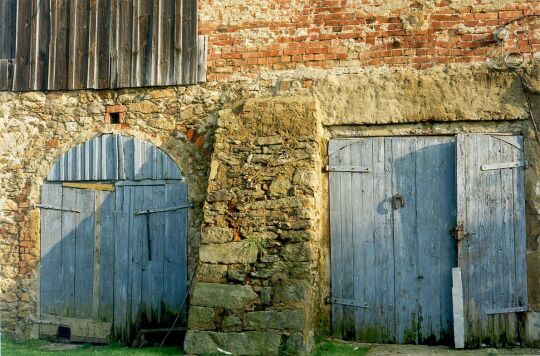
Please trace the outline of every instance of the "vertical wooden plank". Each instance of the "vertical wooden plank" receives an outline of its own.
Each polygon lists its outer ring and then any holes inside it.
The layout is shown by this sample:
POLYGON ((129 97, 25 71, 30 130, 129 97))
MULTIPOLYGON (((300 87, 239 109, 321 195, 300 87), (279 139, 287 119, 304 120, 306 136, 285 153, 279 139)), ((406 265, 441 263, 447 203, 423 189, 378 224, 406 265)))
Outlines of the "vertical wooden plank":
MULTIPOLYGON (((147 214, 138 215, 135 213, 150 208, 151 200, 144 199, 150 196, 147 192, 145 195, 145 190, 149 188, 144 186, 137 186, 133 188, 133 216, 132 229, 130 232, 130 251, 129 272, 130 276, 131 292, 128 297, 130 305, 130 327, 128 332, 131 333, 139 327, 141 322, 142 275, 142 269, 147 267, 148 257, 143 255, 143 245, 145 245, 149 234, 147 221, 148 217, 147 214)), ((128 334, 128 337, 133 336, 133 334, 128 334)))
POLYGON ((121 15, 119 7, 120 6, 119 2, 122 0, 111 0, 111 6, 109 15, 110 17, 110 24, 109 47, 109 67, 108 88, 117 88, 118 86, 119 54, 120 56, 120 29, 121 15))
POLYGON ((72 4, 71 0, 56 0, 55 19, 56 23, 56 27, 54 35, 55 43, 54 79, 54 84, 50 89, 56 89, 56 90, 68 88, 69 83, 70 57, 70 40, 71 36, 70 29, 70 16, 72 4))
POLYGON ((463 297, 462 280, 461 267, 456 267, 452 269, 452 302, 454 333, 454 347, 457 349, 463 349, 465 346, 465 339, 464 308, 463 297))
POLYGON ((39 39, 41 16, 41 8, 40 4, 36 1, 32 1, 30 6, 31 6, 30 36, 25 40, 29 42, 30 49, 29 50, 29 57, 27 58, 29 62, 29 78, 28 89, 33 90, 37 90, 37 74, 39 47, 39 39))
POLYGON ((17 91, 29 90, 31 81, 31 65, 30 61, 31 55, 31 41, 32 19, 32 0, 17 0, 17 18, 16 41, 16 49, 15 68, 13 88, 17 91))
POLYGON ((72 53, 74 53, 76 62, 72 70, 73 76, 73 87, 76 89, 84 89, 88 88, 88 66, 90 59, 88 50, 89 46, 90 30, 88 20, 91 16, 90 8, 91 4, 91 0, 77 0, 75 12, 76 17, 74 23, 76 27, 76 32, 73 36, 74 40, 74 48, 72 53))
POLYGON ((352 196, 355 202, 360 202, 360 210, 353 207, 354 241, 355 288, 355 300, 370 303, 370 308, 356 308, 356 324, 363 319, 363 339, 367 342, 377 342, 381 337, 380 326, 376 324, 377 320, 377 313, 380 303, 376 296, 376 292, 380 287, 381 282, 378 277, 379 268, 373 268, 376 262, 375 237, 375 216, 376 204, 374 200, 374 190, 379 187, 374 186, 375 173, 373 159, 379 139, 372 138, 360 140, 360 144, 351 146, 353 160, 361 166, 370 167, 373 172, 366 174, 352 173, 353 192, 352 196), (356 255, 361 254, 362 264, 358 265, 356 255), (358 289, 356 283, 360 284, 363 278, 365 284, 358 289), (356 248, 358 240, 359 249, 356 248), (357 296, 356 291, 360 291, 357 296))
POLYGON ((129 275, 130 255, 130 233, 133 229, 131 225, 133 208, 132 203, 131 187, 118 186, 115 192, 116 208, 116 217, 114 247, 114 322, 113 327, 115 337, 125 340, 127 335, 127 329, 129 325, 128 301, 130 285, 129 275))
POLYGON ((115 263, 115 240, 116 236, 115 223, 115 192, 102 191, 101 218, 101 247, 99 251, 100 255, 99 301, 98 316, 97 320, 104 322, 112 322, 114 313, 114 293, 115 287, 114 283, 115 263))
POLYGON ((102 245, 101 247, 102 233, 102 214, 103 192, 98 190, 95 193, 95 202, 94 225, 94 235, 93 258, 93 274, 92 297, 92 320, 98 320, 100 304, 100 295, 101 291, 100 287, 101 283, 100 281, 101 273, 101 253, 102 245))
POLYGON ((414 154, 417 139, 411 136, 406 138, 392 138, 392 152, 394 163, 393 182, 394 194, 398 194, 404 198, 405 207, 399 206, 394 212, 395 283, 396 305, 396 341, 402 343, 417 343, 418 312, 416 298, 417 300, 417 251, 418 247, 416 229, 416 203, 415 180, 416 164, 414 154))
POLYGON ((87 80, 86 85, 87 88, 97 88, 97 45, 98 33, 99 33, 97 25, 98 23, 98 0, 89 0, 88 17, 83 19, 83 21, 87 21, 88 31, 88 42, 86 51, 87 57, 87 61, 86 76, 87 80))
MULTIPOLYGON (((160 213, 148 214, 149 224, 150 241, 149 242, 151 246, 149 251, 147 244, 143 242, 143 259, 147 257, 147 266, 142 272, 143 285, 142 286, 142 308, 143 318, 152 323, 158 323, 161 318, 161 302, 163 298, 163 277, 164 269, 163 250, 165 223, 165 212, 160 213)), ((159 185, 144 187, 145 201, 150 202, 146 205, 151 208, 167 207, 165 199, 165 185, 159 185)))
POLYGON ((93 290, 94 237, 95 200, 94 191, 86 189, 76 189, 77 193, 77 208, 80 212, 79 222, 76 231, 75 261, 76 265, 75 280, 74 316, 80 318, 90 318, 92 314, 92 288, 93 290))
POLYGON ((453 323, 452 304, 452 268, 457 266, 457 247, 454 239, 450 232, 457 225, 456 176, 456 138, 445 138, 441 140, 441 171, 444 172, 438 179, 438 186, 441 193, 439 199, 436 199, 438 204, 437 210, 445 217, 437 227, 439 228, 438 236, 440 236, 438 253, 440 257, 439 269, 438 273, 439 277, 440 295, 440 338, 441 342, 450 344, 452 340, 453 323))
POLYGON ((160 47, 161 20, 160 22, 161 14, 161 4, 162 0, 153 0, 152 3, 152 25, 151 48, 151 72, 147 74, 151 74, 150 85, 156 85, 159 83, 160 75, 160 69, 159 65, 160 61, 160 47))
POLYGON ((40 1, 39 19, 39 36, 37 36, 37 60, 35 73, 35 89, 44 91, 48 89, 49 77, 48 79, 49 71, 49 53, 51 37, 50 38, 51 28, 51 1, 40 1))
POLYGON ((377 319, 379 324, 383 325, 381 338, 381 342, 396 342, 395 299, 395 271, 393 231, 392 191, 393 170, 392 141, 390 138, 380 138, 378 146, 378 152, 374 149, 377 158, 374 167, 376 188, 375 202, 378 202, 377 207, 375 235, 376 242, 375 246, 379 260, 375 264, 382 266, 378 273, 378 279, 381 279, 378 297, 382 305, 377 319))
POLYGON ((4 0, 0 2, 0 16, 3 20, 0 24, 0 59, 13 59, 15 56, 16 32, 17 8, 17 0, 4 0))
MULTIPOLYGON (((62 281, 62 288, 63 292, 61 298, 63 302, 63 307, 62 312, 58 315, 69 317, 75 316, 75 283, 77 267, 76 254, 76 232, 81 218, 80 214, 67 211, 63 211, 61 221, 61 231, 62 241, 61 245, 62 281)), ((67 188, 63 188, 62 201, 62 209, 78 210, 77 201, 77 189, 67 188)))
POLYGON ((182 19, 183 13, 183 0, 175 0, 175 5, 174 34, 174 62, 174 80, 175 84, 182 84, 183 65, 182 61, 183 55, 183 50, 182 45, 183 39, 183 35, 182 31, 183 27, 183 23, 182 19))
POLYGON ((175 0, 162 0, 161 13, 161 20, 162 24, 161 29, 160 62, 159 62, 161 78, 160 85, 170 85, 174 84, 174 39, 175 33, 174 29, 175 13, 175 0))
POLYGON ((132 40, 133 18, 134 17, 132 0, 119 0, 118 9, 119 9, 117 21, 118 21, 118 39, 117 48, 118 52, 117 73, 117 78, 116 87, 129 87, 131 82, 130 82, 132 59, 133 54, 132 49, 132 40))
MULTIPOLYGON (((524 167, 520 167, 512 169, 513 173, 514 207, 513 215, 514 235, 514 256, 512 256, 516 262, 516 268, 515 272, 517 297, 514 305, 519 306, 528 306, 527 279, 526 247, 525 194, 525 186, 524 188, 525 176, 524 167)), ((520 149, 514 149, 514 160, 524 160, 524 144, 522 135, 515 138, 520 149)))
POLYGON ((198 36, 198 57, 197 82, 202 83, 206 82, 207 65, 208 45, 208 36, 204 35, 200 35, 202 36, 198 36))
POLYGON ((142 86, 148 86, 152 84, 153 68, 152 56, 153 36, 153 29, 154 25, 153 14, 153 1, 149 0, 140 0, 139 13, 140 11, 139 20, 139 26, 138 30, 139 36, 139 50, 137 76, 137 83, 142 86))
MULTIPOLYGON (((58 314, 62 307, 61 303, 62 285, 62 263, 61 240, 62 236, 57 232, 61 231, 62 221, 62 214, 59 210, 41 209, 41 258, 40 281, 40 306, 42 314, 58 314)), ((41 204, 59 207, 62 205, 62 189, 60 184, 46 184, 41 187, 41 204)))
POLYGON ((183 0, 183 16, 182 33, 183 37, 182 52, 182 69, 183 73, 182 78, 182 84, 188 84, 195 83, 197 79, 197 56, 198 52, 197 43, 197 0, 183 0))
POLYGON ((132 9, 131 28, 130 32, 131 38, 131 55, 130 57, 131 61, 130 65, 129 82, 130 87, 139 87, 139 64, 141 56, 140 49, 140 21, 141 9, 140 11, 141 0, 132 0, 132 9))
MULTIPOLYGON (((163 304, 164 308, 163 313, 168 311, 170 316, 174 315, 178 312, 181 305, 186 296, 187 290, 187 218, 188 214, 187 209, 182 209, 164 213, 165 225, 163 247, 164 274, 163 285, 163 304)), ((187 187, 184 182, 166 183, 165 192, 165 196, 166 206, 182 205, 187 203, 187 187)))
MULTIPOLYGON (((342 284, 341 278, 342 274, 342 262, 341 257, 342 233, 341 216, 345 213, 342 211, 341 196, 342 196, 340 187, 341 185, 340 173, 332 171, 329 175, 330 207, 330 223, 331 245, 331 275, 332 297, 341 298, 342 284)), ((342 319, 343 315, 341 305, 333 303, 332 306, 331 317, 332 315, 332 327, 333 337, 339 339, 343 337, 342 319)), ((338 151, 329 156, 329 164, 335 166, 341 164, 341 158, 338 151)))
POLYGON ((115 47, 111 48, 111 38, 115 33, 115 29, 112 25, 112 0, 98 0, 97 7, 97 28, 99 29, 97 38, 96 49, 97 65, 95 77, 97 77, 97 88, 109 88, 110 82, 111 50, 112 52, 115 47))

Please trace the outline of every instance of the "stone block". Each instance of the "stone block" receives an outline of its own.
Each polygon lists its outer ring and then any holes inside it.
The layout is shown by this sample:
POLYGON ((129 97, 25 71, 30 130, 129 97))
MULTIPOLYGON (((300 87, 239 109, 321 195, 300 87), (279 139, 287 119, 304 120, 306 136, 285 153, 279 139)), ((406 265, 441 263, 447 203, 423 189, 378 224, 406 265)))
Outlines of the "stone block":
POLYGON ((197 331, 191 330, 187 332, 184 345, 184 349, 187 354, 207 354, 219 352, 218 348, 236 355, 278 355, 282 339, 280 334, 269 332, 261 332, 257 331, 238 333, 223 333, 203 331, 197 331))
POLYGON ((259 297, 250 286, 244 285, 230 285, 211 283, 196 283, 194 289, 191 304, 198 306, 216 307, 230 309, 238 309, 243 308, 249 305, 259 297))
POLYGON ((279 311, 275 310, 250 312, 246 314, 246 326, 250 329, 262 330, 267 329, 290 330, 302 330, 305 324, 304 311, 299 309, 294 310, 287 310, 279 311))
POLYGON ((200 248, 200 261, 208 263, 233 264, 238 263, 252 263, 256 262, 258 253, 257 249, 240 242, 231 242, 222 244, 202 245, 200 248))
POLYGON ((310 244, 307 242, 303 243, 300 243, 288 245, 284 247, 282 253, 284 258, 288 261, 293 261, 297 262, 308 261, 312 260, 312 256, 310 244))
POLYGON ((211 264, 200 264, 197 274, 197 280, 201 282, 219 283, 219 282, 223 281, 227 273, 227 265, 211 264))
POLYGON ((260 146, 275 145, 283 143, 283 141, 282 137, 278 135, 277 135, 272 136, 256 137, 256 144, 260 146))
POLYGON ((242 327, 242 322, 240 318, 238 316, 234 315, 229 315, 223 319, 222 326, 223 331, 228 332, 237 331, 241 331, 242 327))
POLYGON ((300 284, 293 284, 289 285, 281 285, 275 288, 275 292, 273 300, 276 303, 290 303, 305 302, 307 296, 308 290, 308 286, 300 284))
POLYGON ((192 306, 189 311, 188 325, 190 329, 201 330, 210 330, 215 329, 215 312, 213 308, 204 307, 196 306, 192 306))
POLYGON ((201 241, 203 244, 218 243, 222 243, 231 242, 233 239, 233 233, 232 229, 228 228, 214 227, 209 227, 204 229, 203 230, 201 236, 201 241))

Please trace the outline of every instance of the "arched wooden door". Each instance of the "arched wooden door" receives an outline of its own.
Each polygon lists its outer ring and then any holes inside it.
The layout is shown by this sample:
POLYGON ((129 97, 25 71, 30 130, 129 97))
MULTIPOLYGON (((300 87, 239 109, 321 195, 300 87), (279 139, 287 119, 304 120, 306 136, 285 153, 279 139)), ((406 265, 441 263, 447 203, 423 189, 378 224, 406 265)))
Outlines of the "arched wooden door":
POLYGON ((181 307, 187 291, 187 253, 186 249, 187 227, 187 187, 179 169, 172 159, 152 144, 120 135, 103 135, 75 147, 61 157, 53 167, 42 189, 41 218, 40 319, 40 336, 57 335, 77 340, 98 341, 112 337, 128 342, 135 337, 138 329, 170 325, 181 307))

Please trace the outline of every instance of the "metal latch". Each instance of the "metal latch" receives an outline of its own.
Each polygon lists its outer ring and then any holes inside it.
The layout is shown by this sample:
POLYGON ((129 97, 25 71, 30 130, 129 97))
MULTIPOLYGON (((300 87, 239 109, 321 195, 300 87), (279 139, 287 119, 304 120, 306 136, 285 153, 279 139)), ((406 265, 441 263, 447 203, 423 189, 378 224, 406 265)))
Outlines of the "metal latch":
POLYGON ((475 234, 476 233, 468 233, 464 232, 464 226, 463 222, 461 222, 454 228, 449 230, 450 235, 458 242, 467 239, 475 234))
POLYGON ((399 208, 400 206, 403 207, 405 206, 405 201, 404 197, 398 194, 395 194, 392 199, 392 205, 394 210, 400 209, 399 208))
POLYGON ((33 209, 38 208, 52 210, 63 211, 76 213, 80 213, 80 210, 68 209, 60 207, 57 207, 40 204, 32 204, 31 207, 33 209))
POLYGON ((350 165, 346 166, 334 166, 328 165, 324 168, 326 172, 340 172, 361 173, 367 173, 371 172, 371 167, 359 166, 350 165))
POLYGON ((156 209, 152 209, 140 211, 135 213, 136 215, 149 214, 163 212, 172 211, 189 208, 193 207, 193 204, 187 204, 185 205, 175 206, 167 208, 156 209))
POLYGON ((339 298, 327 297, 325 301, 328 304, 338 304, 342 305, 358 307, 363 308, 368 308, 370 307, 369 303, 366 302, 347 299, 339 298))

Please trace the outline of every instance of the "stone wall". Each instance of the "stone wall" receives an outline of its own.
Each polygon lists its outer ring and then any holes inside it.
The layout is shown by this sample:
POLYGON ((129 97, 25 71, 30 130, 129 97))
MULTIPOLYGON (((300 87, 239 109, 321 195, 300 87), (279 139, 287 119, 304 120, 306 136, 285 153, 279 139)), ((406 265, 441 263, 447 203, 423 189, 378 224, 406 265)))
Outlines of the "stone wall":
POLYGON ((321 169, 320 151, 320 133, 315 100, 303 97, 277 97, 269 99, 248 100, 239 107, 221 113, 216 132, 214 156, 211 167, 201 240, 199 271, 191 302, 192 310, 189 317, 189 329, 185 344, 186 352, 195 354, 215 352, 218 347, 233 353, 276 354, 283 348, 295 353, 310 349, 313 339, 313 320, 317 312, 314 304, 320 278, 317 271, 318 249, 320 245, 320 224, 318 210, 320 201, 318 173, 321 169))
MULTIPOLYGON (((103 132, 114 132, 131 135, 154 143, 173 157, 187 178, 191 200, 196 204, 190 216, 190 267, 198 266, 190 311, 187 351, 203 353, 219 347, 232 352, 258 354, 286 350, 297 352, 311 348, 314 333, 328 329, 328 310, 323 301, 329 291, 329 237, 326 175, 320 169, 326 162, 326 144, 331 137, 500 131, 522 131, 526 138, 526 155, 531 167, 526 171, 527 224, 530 308, 540 312, 540 253, 538 246, 540 231, 540 180, 539 150, 519 75, 514 72, 495 70, 485 65, 452 65, 419 71, 411 68, 368 68, 304 69, 263 73, 259 78, 186 87, 58 93, 0 93, 0 258, 3 262, 0 277, 3 329, 18 336, 29 336, 29 319, 35 318, 38 302, 39 240, 39 211, 31 208, 31 203, 39 202, 40 187, 55 159, 73 146, 103 132), (105 106, 126 104, 126 122, 120 126, 104 123, 105 106)), ((539 116, 538 61, 527 65, 525 81, 537 120, 539 116)))
POLYGON ((190 212, 189 221, 190 266, 193 268, 199 243, 202 208, 206 192, 208 164, 217 112, 223 104, 218 85, 202 87, 159 88, 115 91, 86 91, 63 93, 58 92, 42 93, 35 92, 22 94, 0 93, 0 259, 2 263, 0 276, 2 327, 16 335, 28 335, 29 319, 36 317, 40 246, 39 209, 33 209, 31 204, 40 202, 40 187, 56 159, 72 147, 102 133, 115 132, 133 136, 150 142, 161 148, 174 159, 187 179, 189 190, 189 199, 196 205, 190 212), (123 104, 127 109, 124 124, 114 125, 104 123, 106 105, 123 104))
POLYGON ((270 0, 201 0, 199 4, 199 33, 209 36, 209 80, 225 80, 241 77, 255 77, 260 73, 269 70, 281 70, 311 67, 328 68, 351 66, 407 66, 418 69, 453 63, 483 62, 506 52, 524 52, 527 57, 540 50, 540 18, 529 16, 540 13, 540 1, 536 0, 442 0, 296 0, 292 1, 270 0), (493 31, 506 27, 510 35, 503 48, 495 42, 493 31))

